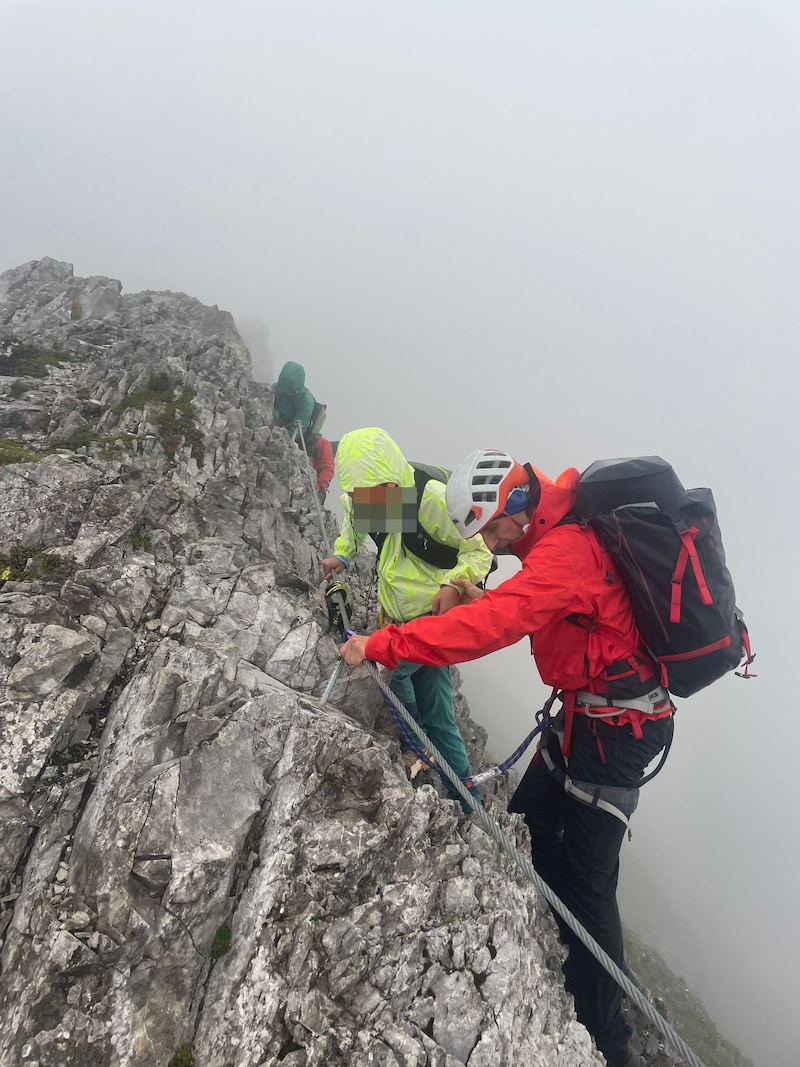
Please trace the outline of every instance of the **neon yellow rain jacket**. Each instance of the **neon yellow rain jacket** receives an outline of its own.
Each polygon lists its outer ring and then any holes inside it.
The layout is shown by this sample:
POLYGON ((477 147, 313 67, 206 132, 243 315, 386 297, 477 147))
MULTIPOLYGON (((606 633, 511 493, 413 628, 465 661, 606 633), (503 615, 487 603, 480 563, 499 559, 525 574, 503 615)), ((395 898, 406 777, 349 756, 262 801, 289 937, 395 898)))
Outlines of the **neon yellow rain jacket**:
MULTIPOLYGON (((445 503, 445 484, 432 480, 425 485, 420 503, 419 517, 422 524, 435 540, 458 550, 458 562, 452 570, 438 569, 405 550, 401 533, 391 533, 386 537, 378 564, 378 600, 389 618, 397 622, 408 621, 430 612, 433 599, 442 585, 449 584, 452 578, 465 578, 472 582, 482 581, 490 569, 492 555, 479 535, 469 540, 461 539, 448 515, 445 503)), ((336 455, 336 468, 344 494, 341 499, 344 517, 340 534, 334 545, 334 555, 348 562, 358 555, 367 534, 355 532, 352 525, 353 505, 347 493, 358 487, 369 487, 390 483, 403 487, 414 487, 414 470, 388 433, 378 428, 366 428, 347 433, 341 438, 336 455)))

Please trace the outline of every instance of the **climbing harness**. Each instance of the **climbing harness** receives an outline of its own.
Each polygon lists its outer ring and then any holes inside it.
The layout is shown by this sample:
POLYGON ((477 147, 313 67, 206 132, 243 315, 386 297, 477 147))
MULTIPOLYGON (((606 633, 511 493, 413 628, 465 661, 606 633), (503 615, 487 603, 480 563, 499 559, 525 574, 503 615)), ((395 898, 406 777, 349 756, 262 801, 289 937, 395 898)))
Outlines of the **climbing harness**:
MULTIPOLYGON (((633 788, 604 785, 573 779, 568 769, 569 741, 576 706, 582 707, 587 720, 613 718, 631 710, 649 713, 662 714, 670 709, 674 716, 675 708, 667 691, 658 687, 646 697, 628 699, 610 704, 611 698, 583 691, 571 692, 553 690, 546 706, 549 710, 556 699, 562 699, 563 707, 552 719, 549 714, 541 723, 542 738, 537 754, 549 772, 572 798, 584 804, 608 812, 623 823, 630 837, 630 819, 638 805, 640 788, 657 775, 666 761, 673 739, 672 730, 655 769, 639 781, 633 788), (560 757, 563 765, 554 758, 550 748, 553 737, 557 737, 560 757)), ((670 722, 674 729, 674 719, 670 716, 670 722)))

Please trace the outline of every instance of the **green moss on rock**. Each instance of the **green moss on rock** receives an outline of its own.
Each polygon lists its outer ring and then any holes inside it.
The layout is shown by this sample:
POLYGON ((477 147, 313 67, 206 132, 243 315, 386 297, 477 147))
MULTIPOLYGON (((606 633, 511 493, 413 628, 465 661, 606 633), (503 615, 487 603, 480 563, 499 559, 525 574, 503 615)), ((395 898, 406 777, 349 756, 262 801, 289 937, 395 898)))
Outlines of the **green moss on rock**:
POLYGON ((0 550, 0 588, 6 581, 28 581, 37 580, 63 582, 74 571, 74 563, 56 554, 47 552, 39 545, 17 543, 4 550, 0 550))
POLYGON ((193 1067, 194 1062, 193 1043, 186 1043, 175 1050, 169 1061, 168 1067, 193 1067))
POLYGON ((36 461, 41 457, 32 452, 23 445, 22 442, 12 438, 0 437, 0 465, 36 461))
POLYGON ((69 362, 69 357, 63 355, 59 356, 55 352, 22 343, 11 344, 6 354, 0 353, 0 375, 17 377, 26 376, 46 379, 49 366, 57 366, 61 362, 69 362))
POLYGON ((212 959, 218 959, 229 951, 231 946, 232 934, 230 927, 224 923, 216 932, 211 947, 210 955, 212 959))

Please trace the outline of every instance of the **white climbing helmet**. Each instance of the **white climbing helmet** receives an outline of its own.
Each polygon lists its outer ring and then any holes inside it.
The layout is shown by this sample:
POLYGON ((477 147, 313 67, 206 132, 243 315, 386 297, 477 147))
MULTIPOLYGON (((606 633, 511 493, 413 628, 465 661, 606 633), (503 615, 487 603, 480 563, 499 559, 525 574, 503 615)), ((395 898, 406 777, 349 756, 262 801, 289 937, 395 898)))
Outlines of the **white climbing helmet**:
POLYGON ((517 514, 526 509, 530 501, 529 488, 530 478, 524 467, 506 452, 492 449, 482 449, 470 453, 454 470, 447 483, 446 504, 449 516, 463 538, 469 538, 477 534, 492 520, 503 514, 517 514), (519 490, 510 501, 509 496, 515 490, 519 490))

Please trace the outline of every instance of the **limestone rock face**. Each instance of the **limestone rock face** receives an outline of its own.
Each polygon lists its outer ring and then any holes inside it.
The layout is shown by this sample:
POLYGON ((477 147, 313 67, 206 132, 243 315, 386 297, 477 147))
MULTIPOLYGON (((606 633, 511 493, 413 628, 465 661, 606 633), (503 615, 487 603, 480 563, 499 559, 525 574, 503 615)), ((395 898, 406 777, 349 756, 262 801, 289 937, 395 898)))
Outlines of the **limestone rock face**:
MULTIPOLYGON (((601 1063, 562 988, 559 945, 547 910, 479 827, 426 775, 408 782, 392 722, 365 672, 343 671, 327 704, 318 699, 336 661, 336 643, 328 628, 319 563, 334 530, 321 531, 304 456, 271 421, 271 390, 252 381, 249 356, 230 315, 178 293, 125 294, 111 278, 76 279, 70 265, 45 258, 0 275, 0 1019, 0 1067, 202 1065, 206 1067, 585 1067, 601 1063)), ((461 699, 459 705, 473 769, 480 769, 485 737, 461 699)), ((368 562, 352 585, 358 629, 370 624, 362 613, 368 562)), ((523 830, 496 803, 492 810, 525 848, 523 830)))

